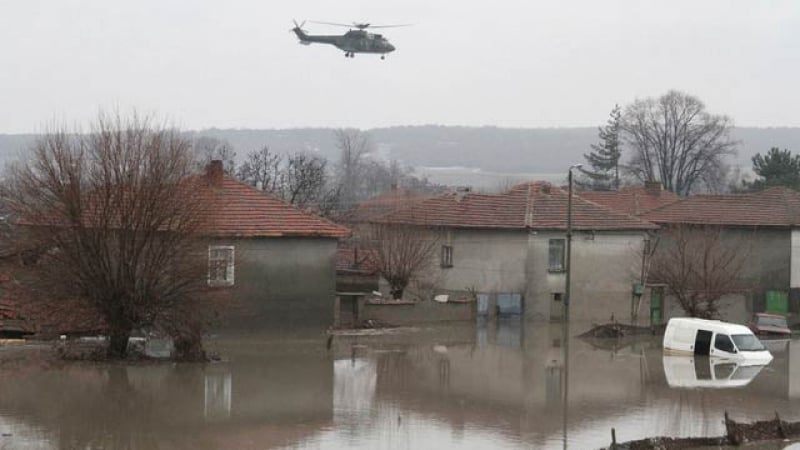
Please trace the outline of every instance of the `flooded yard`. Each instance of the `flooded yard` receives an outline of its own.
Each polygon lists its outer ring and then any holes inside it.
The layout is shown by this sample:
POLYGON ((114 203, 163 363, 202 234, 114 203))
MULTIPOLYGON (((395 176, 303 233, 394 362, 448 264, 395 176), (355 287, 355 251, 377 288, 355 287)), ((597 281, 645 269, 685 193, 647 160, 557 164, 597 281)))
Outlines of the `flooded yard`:
MULTIPOLYGON (((652 436, 722 436, 724 411, 737 421, 772 419, 776 412, 785 420, 800 420, 800 341, 775 341, 768 344, 775 358, 767 367, 743 367, 699 359, 671 359, 662 355, 659 338, 619 345, 606 341, 587 341, 574 337, 564 343, 559 324, 511 322, 422 327, 384 334, 336 335, 331 341, 320 331, 299 332, 290 338, 259 334, 220 335, 209 338, 208 348, 222 356, 223 362, 204 364, 138 363, 134 364, 62 362, 48 356, 47 348, 0 348, 0 449, 249 449, 272 448, 598 448, 610 444, 612 426, 620 442, 652 436)), ((570 334, 574 336, 586 330, 575 324, 570 334)))

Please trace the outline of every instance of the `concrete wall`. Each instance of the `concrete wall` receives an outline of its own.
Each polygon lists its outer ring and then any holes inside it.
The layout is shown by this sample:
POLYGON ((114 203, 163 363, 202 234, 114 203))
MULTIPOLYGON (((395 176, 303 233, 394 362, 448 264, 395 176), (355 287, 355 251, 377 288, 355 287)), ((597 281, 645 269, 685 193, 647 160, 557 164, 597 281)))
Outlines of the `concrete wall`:
MULTIPOLYGON (((723 296, 719 301, 720 319, 730 322, 739 323, 747 323, 753 316, 753 305, 752 294, 748 293, 741 293, 723 296)), ((667 295, 663 306, 664 314, 664 324, 672 317, 685 317, 686 314, 675 297, 667 295)), ((649 310, 643 309, 643 313, 649 314, 649 310)))
MULTIPOLYGON (((561 312, 560 302, 554 307, 553 294, 564 292, 565 273, 549 273, 549 240, 565 238, 565 233, 557 231, 536 231, 468 230, 450 229, 442 243, 453 246, 453 268, 439 268, 439 253, 437 252, 433 277, 439 277, 442 291, 464 291, 471 287, 484 294, 517 293, 522 294, 526 318, 547 320, 554 318, 552 312, 561 312)), ((642 247, 645 234, 641 232, 603 232, 591 233, 577 232, 573 235, 572 254, 572 301, 571 316, 574 320, 591 321, 606 321, 613 313, 617 319, 630 316, 632 283, 639 281, 642 247)))
MULTIPOLYGON (((749 320, 753 312, 761 312, 765 310, 766 291, 772 290, 789 291, 792 282, 792 272, 796 268, 792 264, 792 250, 797 236, 789 229, 753 228, 729 228, 722 231, 723 245, 734 248, 745 261, 741 277, 742 287, 746 293, 732 295, 723 299, 721 308, 722 316, 725 320, 741 322, 749 320)), ((675 299, 667 298, 665 317, 680 316, 682 312, 675 299)), ((658 247, 665 248, 671 244, 668 237, 662 236, 658 247)), ((795 310, 799 299, 793 299, 790 303, 790 311, 795 310)))
POLYGON ((727 245, 731 245, 741 250, 746 258, 745 269, 743 275, 747 288, 752 289, 755 293, 763 295, 766 290, 781 290, 788 291, 790 287, 791 269, 792 232, 787 229, 728 229, 723 231, 723 238, 727 245))
MULTIPOLYGON (((572 242, 572 259, 570 317, 572 321, 595 322, 607 322, 612 314, 618 321, 630 317, 632 284, 639 281, 642 249, 645 234, 641 232, 574 232, 572 242)), ((565 272, 552 272, 548 270, 549 239, 565 238, 565 233, 557 231, 540 231, 530 234, 529 250, 527 262, 528 283, 526 294, 526 317, 536 319, 547 319, 560 317, 560 303, 554 303, 553 298, 554 293, 564 293, 566 278, 565 272)))
POLYGON ((427 322, 450 321, 466 321, 475 319, 474 311, 475 307, 475 302, 463 303, 440 303, 433 301, 410 302, 398 304, 372 304, 362 299, 359 303, 359 315, 358 319, 362 322, 366 320, 375 320, 381 323, 392 325, 409 325, 427 322))
POLYGON ((283 238, 274 238, 217 240, 214 245, 233 245, 235 249, 235 283, 232 289, 233 299, 229 317, 224 322, 224 328, 260 328, 264 327, 289 329, 297 327, 329 327, 333 321, 333 306, 335 287, 335 256, 337 243, 336 239, 320 238, 283 238))
POLYGON ((527 232, 520 230, 507 231, 497 230, 448 230, 441 243, 453 246, 453 268, 440 268, 440 254, 436 253, 434 264, 442 281, 441 285, 445 290, 460 291, 473 287, 484 293, 523 293, 526 285, 526 276, 525 267, 527 256, 528 237, 527 232))

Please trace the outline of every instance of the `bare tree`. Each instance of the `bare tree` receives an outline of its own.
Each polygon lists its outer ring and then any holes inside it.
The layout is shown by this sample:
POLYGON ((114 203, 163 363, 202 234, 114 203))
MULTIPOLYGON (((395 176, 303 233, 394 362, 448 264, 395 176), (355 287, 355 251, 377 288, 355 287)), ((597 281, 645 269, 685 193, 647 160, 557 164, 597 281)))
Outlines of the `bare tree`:
POLYGON ((288 157, 284 177, 284 192, 283 197, 290 203, 299 207, 306 207, 315 206, 322 200, 326 193, 327 183, 327 160, 322 158, 301 153, 296 153, 288 157))
POLYGON ((687 195, 705 181, 709 185, 714 185, 719 177, 719 171, 724 169, 724 158, 735 153, 735 143, 730 139, 731 121, 728 117, 707 113, 704 104, 696 97, 677 91, 670 91, 657 99, 649 98, 635 101, 626 108, 622 121, 622 129, 625 142, 633 150, 627 169, 641 181, 659 182, 668 190, 683 196, 687 195))
POLYGON ((36 278, 45 289, 37 289, 43 302, 73 301, 98 315, 109 335, 108 357, 125 357, 130 333, 139 327, 156 327, 170 332, 184 358, 198 357, 202 354, 199 330, 204 326, 203 294, 207 291, 201 233, 205 226, 203 210, 213 206, 196 194, 203 189, 201 176, 193 176, 195 164, 190 149, 191 145, 177 130, 153 127, 149 120, 134 116, 128 119, 101 115, 87 135, 57 130, 42 135, 33 146, 31 159, 10 169, 4 192, 7 201, 31 248, 41 249, 36 278))
POLYGON ((198 163, 199 168, 205 168, 212 160, 221 160, 223 163, 223 169, 226 174, 233 176, 236 172, 236 153, 232 145, 227 141, 212 137, 202 136, 195 139, 192 148, 198 163))
POLYGON ((662 283, 666 285, 667 292, 676 298, 686 314, 692 317, 713 318, 719 314, 719 301, 725 295, 739 292, 742 288, 742 275, 748 252, 739 242, 723 242, 723 231, 719 227, 709 226, 672 225, 662 229, 658 246, 651 261, 648 276, 648 283, 662 283))
POLYGON ((355 129, 341 129, 336 131, 336 144, 340 152, 340 156, 336 168, 336 176, 341 192, 341 198, 344 203, 351 206, 361 198, 360 188, 363 183, 363 163, 367 156, 372 150, 372 144, 367 134, 355 129))
POLYGON ((339 188, 332 183, 328 172, 327 159, 299 152, 292 154, 285 158, 281 155, 270 152, 268 146, 248 154, 247 159, 237 170, 237 175, 239 179, 254 186, 261 186, 263 190, 271 193, 300 208, 312 208, 324 215, 328 215, 336 208, 339 188))
POLYGON ((260 149, 247 154, 245 162, 237 168, 237 178, 253 186, 259 186, 266 191, 271 192, 279 192, 281 189, 281 172, 282 156, 270 151, 269 147, 265 146, 260 149))
POLYGON ((374 265, 382 277, 389 283, 391 294, 394 299, 402 298, 404 291, 411 281, 420 274, 424 273, 430 266, 438 248, 439 239, 435 231, 409 225, 392 223, 372 224, 369 240, 374 247, 374 252, 370 253, 374 265))

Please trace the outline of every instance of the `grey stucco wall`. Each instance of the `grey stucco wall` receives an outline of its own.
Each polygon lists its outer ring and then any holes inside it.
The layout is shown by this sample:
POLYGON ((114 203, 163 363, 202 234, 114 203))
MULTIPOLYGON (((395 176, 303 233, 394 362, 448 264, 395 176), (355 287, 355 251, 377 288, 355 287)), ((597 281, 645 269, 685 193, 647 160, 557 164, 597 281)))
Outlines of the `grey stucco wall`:
MULTIPOLYGON (((536 231, 468 230, 452 229, 447 231, 442 243, 453 246, 453 268, 439 268, 439 253, 435 257, 433 277, 440 277, 440 287, 446 291, 463 291, 468 288, 474 288, 481 294, 518 293, 523 295, 526 318, 538 320, 552 319, 553 293, 564 293, 565 277, 564 272, 552 273, 548 271, 549 239, 564 239, 564 231, 536 231)), ((572 256, 572 290, 571 319, 581 321, 606 321, 613 313, 619 320, 630 316, 632 283, 638 281, 644 232, 629 232, 605 232, 589 233, 577 232, 573 235, 572 256)))
MULTIPOLYGON (((747 323, 753 316, 753 307, 752 294, 748 292, 742 292, 723 296, 718 302, 719 309, 720 313, 718 318, 725 321, 736 323, 747 323)), ((673 317, 686 317, 686 314, 680 305, 679 301, 673 296, 667 295, 664 304, 664 317, 663 324, 673 317)))
MULTIPOLYGON (((720 307, 721 315, 727 320, 740 322, 748 320, 753 312, 762 312, 765 308, 766 291, 772 290, 789 291, 791 282, 791 233, 790 229, 768 228, 727 228, 722 230, 721 238, 723 245, 736 250, 739 256, 745 260, 741 276, 741 287, 746 293, 731 295, 722 302, 720 307)), ((668 298, 667 306, 672 303, 671 316, 682 315, 677 301, 668 298)), ((659 248, 668 248, 672 243, 667 234, 661 233, 659 248)))
MULTIPOLYGON (((618 320, 626 320, 630 317, 632 284, 639 281, 642 249, 645 233, 634 232, 574 232, 572 242, 572 257, 570 319, 575 322, 607 322, 612 315, 618 320)), ((558 231, 540 231, 531 233, 527 266, 529 283, 527 292, 526 317, 534 319, 547 319, 560 317, 561 304, 553 301, 553 293, 564 293, 566 280, 565 272, 549 272, 548 267, 549 240, 565 238, 565 233, 558 231)))
POLYGON ((448 230, 444 236, 441 243, 453 246, 453 268, 440 268, 440 256, 438 252, 435 256, 434 266, 442 278, 442 285, 446 290, 461 291, 474 287, 483 293, 508 292, 524 293, 526 282, 525 266, 527 255, 528 238, 526 231, 478 230, 448 230))
POLYGON ((791 267, 791 232, 787 229, 762 229, 728 229, 723 231, 723 238, 727 244, 734 246, 739 249, 746 259, 743 274, 744 287, 752 292, 755 310, 760 310, 764 309, 766 290, 779 290, 788 291, 790 286, 791 267))
POLYGON ((337 240, 327 238, 283 238, 236 239, 219 239, 213 245, 233 245, 235 249, 235 285, 229 288, 233 297, 231 307, 222 324, 223 328, 277 328, 284 329, 314 327, 324 328, 333 324, 333 304, 335 288, 335 259, 337 240))

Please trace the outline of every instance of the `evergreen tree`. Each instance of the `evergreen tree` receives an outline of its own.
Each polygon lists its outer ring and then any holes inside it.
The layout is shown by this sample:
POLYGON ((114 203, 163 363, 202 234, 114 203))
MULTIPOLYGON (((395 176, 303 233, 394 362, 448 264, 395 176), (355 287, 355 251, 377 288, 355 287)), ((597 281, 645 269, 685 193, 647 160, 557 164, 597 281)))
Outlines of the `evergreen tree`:
POLYGON ((621 108, 616 104, 611 113, 606 126, 598 128, 599 143, 591 145, 592 152, 583 155, 591 169, 580 169, 583 175, 582 179, 578 180, 578 184, 583 187, 596 190, 603 190, 618 189, 620 184, 619 175, 619 162, 621 155, 620 135, 621 127, 621 108))
POLYGON ((751 183, 748 183, 747 187, 752 190, 758 190, 776 186, 784 186, 796 189, 800 189, 800 155, 792 155, 788 149, 781 150, 776 147, 772 147, 765 155, 757 154, 752 158, 754 172, 759 178, 751 183))

